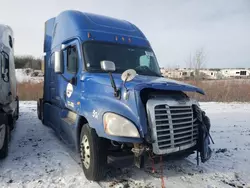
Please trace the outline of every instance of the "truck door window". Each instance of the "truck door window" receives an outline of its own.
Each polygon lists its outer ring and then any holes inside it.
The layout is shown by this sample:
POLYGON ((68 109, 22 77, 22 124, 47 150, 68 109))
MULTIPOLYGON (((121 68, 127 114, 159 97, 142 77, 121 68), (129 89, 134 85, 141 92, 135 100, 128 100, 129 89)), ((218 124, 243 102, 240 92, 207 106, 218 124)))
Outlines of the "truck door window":
POLYGON ((78 59, 77 48, 76 46, 72 46, 68 48, 67 49, 67 70, 70 74, 71 73, 75 74, 77 72, 78 68, 78 59))
POLYGON ((9 82, 9 57, 6 53, 2 52, 1 55, 1 60, 2 64, 1 69, 1 75, 2 79, 6 82, 9 82))

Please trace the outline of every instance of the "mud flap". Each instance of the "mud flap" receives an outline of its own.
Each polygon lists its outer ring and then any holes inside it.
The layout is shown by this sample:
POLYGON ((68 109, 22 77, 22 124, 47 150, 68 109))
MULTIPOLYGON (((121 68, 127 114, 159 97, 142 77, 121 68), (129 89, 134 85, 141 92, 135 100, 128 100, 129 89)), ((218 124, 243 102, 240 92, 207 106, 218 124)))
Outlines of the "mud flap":
MULTIPOLYGON (((210 145, 211 140, 213 143, 213 141, 209 132, 211 127, 210 120, 206 115, 204 111, 202 111, 197 105, 194 109, 195 115, 196 115, 198 124, 199 124, 198 129, 199 136, 198 137, 197 152, 201 153, 200 154, 201 162, 204 163, 210 159, 212 154, 212 151, 209 145, 210 145)), ((197 164, 199 164, 199 159, 197 156, 197 164)))
POLYGON ((200 146, 199 153, 200 151, 201 162, 204 163, 211 158, 212 151, 209 145, 210 145, 210 138, 209 133, 208 124, 205 124, 209 122, 210 122, 207 116, 203 116, 203 119, 204 125, 201 125, 199 129, 199 142, 198 142, 200 146))

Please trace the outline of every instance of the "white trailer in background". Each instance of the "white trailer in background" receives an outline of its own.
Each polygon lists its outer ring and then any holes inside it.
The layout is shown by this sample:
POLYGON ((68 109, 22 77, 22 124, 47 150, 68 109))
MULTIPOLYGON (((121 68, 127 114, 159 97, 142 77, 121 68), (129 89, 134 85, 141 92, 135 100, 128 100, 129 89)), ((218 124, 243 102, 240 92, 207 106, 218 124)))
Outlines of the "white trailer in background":
POLYGON ((221 69, 221 74, 226 78, 249 78, 250 76, 250 70, 248 69, 223 69, 222 71, 221 69))
POLYGON ((15 122, 18 118, 19 114, 19 102, 17 94, 16 83, 15 69, 14 58, 14 48, 13 31, 9 26, 0 24, 0 158, 5 158, 8 154, 8 146, 10 139, 10 131, 14 128, 15 122))

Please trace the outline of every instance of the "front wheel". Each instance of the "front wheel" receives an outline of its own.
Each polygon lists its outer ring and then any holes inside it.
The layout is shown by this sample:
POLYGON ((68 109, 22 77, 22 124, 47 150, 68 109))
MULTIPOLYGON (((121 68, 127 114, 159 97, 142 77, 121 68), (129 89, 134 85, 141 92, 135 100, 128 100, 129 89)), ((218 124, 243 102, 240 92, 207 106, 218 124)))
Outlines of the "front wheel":
POLYGON ((6 157, 7 157, 8 153, 8 146, 9 142, 10 134, 9 126, 4 124, 0 125, 0 159, 2 159, 6 157))
POLYGON ((103 179, 104 178, 106 163, 107 165, 107 149, 105 140, 103 140, 97 136, 96 132, 92 129, 90 128, 88 124, 84 124, 81 131, 80 149, 80 153, 83 171, 84 171, 85 175, 88 180, 99 181, 103 179))

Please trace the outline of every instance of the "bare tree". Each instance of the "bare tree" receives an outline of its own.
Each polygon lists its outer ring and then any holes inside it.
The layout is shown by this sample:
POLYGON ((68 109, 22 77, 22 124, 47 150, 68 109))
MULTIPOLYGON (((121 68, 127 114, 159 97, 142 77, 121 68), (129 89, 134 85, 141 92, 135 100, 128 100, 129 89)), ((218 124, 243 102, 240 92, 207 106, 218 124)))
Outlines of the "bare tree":
POLYGON ((186 62, 186 68, 189 69, 194 69, 193 66, 193 60, 191 52, 188 58, 187 58, 185 62, 186 62))
POLYGON ((194 70, 194 77, 198 80, 200 79, 201 75, 200 70, 205 67, 206 59, 206 57, 205 52, 203 48, 199 48, 201 49, 196 50, 195 55, 194 53, 193 57, 191 53, 189 57, 186 61, 186 64, 189 69, 194 70))
POLYGON ((201 48, 197 50, 195 55, 194 58, 193 62, 194 64, 195 76, 198 79, 200 79, 201 74, 200 71, 203 67, 204 69, 206 58, 205 53, 203 49, 204 48, 201 48))

